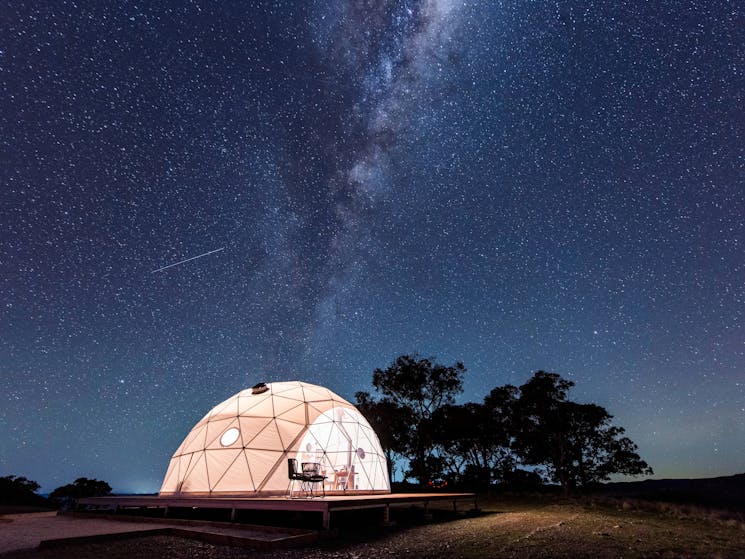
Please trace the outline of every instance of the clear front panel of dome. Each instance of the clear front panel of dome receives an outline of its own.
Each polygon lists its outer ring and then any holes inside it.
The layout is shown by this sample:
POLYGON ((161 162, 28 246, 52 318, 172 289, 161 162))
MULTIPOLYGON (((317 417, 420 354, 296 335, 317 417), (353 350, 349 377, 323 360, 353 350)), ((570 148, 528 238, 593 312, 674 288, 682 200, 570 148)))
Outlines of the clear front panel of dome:
POLYGON ((372 429, 362 415, 352 408, 335 407, 321 414, 309 427, 299 447, 296 457, 299 463, 315 463, 320 464, 321 473, 327 477, 327 487, 331 490, 353 491, 358 490, 389 490, 386 460, 377 438, 372 429))

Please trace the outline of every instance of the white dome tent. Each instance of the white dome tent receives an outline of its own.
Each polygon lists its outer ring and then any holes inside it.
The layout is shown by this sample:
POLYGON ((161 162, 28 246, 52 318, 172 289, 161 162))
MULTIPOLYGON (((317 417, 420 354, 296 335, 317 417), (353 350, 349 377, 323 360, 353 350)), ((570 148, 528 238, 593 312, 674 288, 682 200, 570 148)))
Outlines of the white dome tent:
POLYGON ((287 464, 289 458, 296 458, 298 462, 318 462, 326 478, 326 492, 354 494, 391 493, 386 459, 377 437, 369 424, 353 405, 326 388, 302 382, 293 381, 262 384, 240 392, 216 406, 196 424, 173 455, 160 490, 160 496, 265 496, 286 494, 290 483, 287 464))

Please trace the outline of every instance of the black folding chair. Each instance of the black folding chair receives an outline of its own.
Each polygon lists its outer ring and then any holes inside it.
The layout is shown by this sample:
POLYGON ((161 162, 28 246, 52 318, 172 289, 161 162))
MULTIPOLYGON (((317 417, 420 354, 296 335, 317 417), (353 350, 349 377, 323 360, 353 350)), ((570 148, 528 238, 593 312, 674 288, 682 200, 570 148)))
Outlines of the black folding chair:
POLYGON ((292 498, 293 494, 294 481, 301 481, 301 489, 303 488, 302 483, 304 482, 304 478, 302 472, 298 471, 297 466, 297 460, 293 458, 288 458, 288 476, 290 480, 289 493, 290 498, 292 498))
POLYGON ((302 463, 302 482, 304 485, 304 489, 312 498, 314 484, 320 483, 322 488, 322 493, 325 498, 325 483, 326 477, 320 473, 320 463, 310 462, 308 463, 302 463))

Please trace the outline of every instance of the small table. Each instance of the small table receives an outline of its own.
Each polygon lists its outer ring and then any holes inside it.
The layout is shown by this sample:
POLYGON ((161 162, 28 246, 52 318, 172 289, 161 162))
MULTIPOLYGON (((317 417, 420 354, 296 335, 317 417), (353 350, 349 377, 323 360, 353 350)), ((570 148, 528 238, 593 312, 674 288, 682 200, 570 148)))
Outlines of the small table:
POLYGON ((334 489, 342 489, 345 493, 348 489, 353 487, 354 471, 353 469, 348 470, 344 468, 334 472, 334 489))

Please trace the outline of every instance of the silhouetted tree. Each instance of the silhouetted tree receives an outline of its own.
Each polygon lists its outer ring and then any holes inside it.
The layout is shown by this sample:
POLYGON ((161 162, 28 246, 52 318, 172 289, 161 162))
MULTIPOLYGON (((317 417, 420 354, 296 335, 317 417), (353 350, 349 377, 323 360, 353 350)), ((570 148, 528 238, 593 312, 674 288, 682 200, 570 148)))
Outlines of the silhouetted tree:
POLYGON ((545 466, 550 479, 560 484, 565 493, 575 488, 589 483, 608 479, 611 474, 618 473, 631 475, 650 474, 653 470, 638 456, 634 443, 626 437, 622 437, 624 429, 611 425, 612 416, 603 408, 594 404, 583 404, 567 401, 567 392, 575 383, 561 378, 559 374, 537 371, 529 381, 520 387, 520 397, 517 404, 517 420, 518 428, 514 448, 525 464, 545 466))
POLYGON ((518 425, 518 433, 514 447, 517 453, 525 464, 534 465, 548 465, 551 470, 549 474, 553 480, 559 483, 567 491, 569 487, 569 479, 565 477, 567 473, 566 463, 569 459, 566 437, 567 431, 560 408, 562 403, 566 401, 567 392, 575 383, 563 379, 557 374, 537 371, 531 379, 520 387, 520 396, 516 411, 515 419, 518 425))
POLYGON ((68 484, 57 488, 50 494, 49 499, 54 502, 59 506, 68 506, 78 499, 86 497, 95 497, 109 495, 111 492, 111 488, 107 482, 99 480, 82 477, 75 480, 72 484, 68 484))
POLYGON ((514 470, 514 460, 510 447, 511 433, 509 429, 511 411, 488 407, 486 404, 468 403, 462 405, 453 405, 443 406, 433 415, 434 441, 438 446, 438 454, 442 459, 443 477, 473 488, 485 489, 495 480, 503 478, 505 472, 514 470), (507 415, 501 416, 502 411, 507 415))
POLYGON ((45 504, 46 500, 36 493, 40 488, 39 484, 22 476, 9 475, 0 478, 0 504, 7 505, 41 505, 45 504))
POLYGON ((517 465, 517 461, 512 447, 516 436, 516 413, 518 390, 515 386, 507 385, 492 389, 484 399, 484 403, 488 424, 485 428, 485 436, 491 452, 489 463, 491 470, 491 481, 502 481, 514 472, 517 465))
POLYGON ((506 473, 501 481, 501 487, 508 490, 521 491, 535 491, 539 489, 543 486, 543 479, 538 472, 518 468, 506 473))
POLYGON ((580 404, 572 402, 567 402, 562 405, 569 431, 568 444, 570 454, 569 471, 570 485, 574 487, 584 487, 591 483, 609 480, 612 474, 636 475, 653 473, 652 469, 636 453, 637 447, 628 437, 622 436, 625 432, 623 428, 610 424, 613 417, 603 407, 593 404, 580 404))
POLYGON ((378 434, 391 466, 395 455, 408 459, 409 469, 405 476, 413 475, 422 486, 436 477, 481 488, 500 481, 515 487, 533 487, 540 481, 539 470, 561 486, 566 493, 573 489, 609 479, 612 474, 636 475, 652 473, 652 469, 638 456, 636 445, 625 435, 624 428, 612 425, 612 417, 601 405, 570 402, 567 396, 574 383, 554 373, 538 371, 520 388, 509 385, 494 388, 481 403, 454 404, 454 396, 462 391, 462 377, 466 370, 462 363, 447 367, 413 355, 401 355, 388 368, 374 370, 373 386, 383 396, 376 401, 368 392, 357 392, 357 405, 378 434), (525 470, 518 466, 536 467, 525 470))
POLYGON ((431 454, 434 446, 432 418, 436 411, 443 406, 454 403, 454 396, 462 391, 462 377, 466 370, 461 362, 449 367, 434 363, 430 359, 420 358, 416 355, 401 355, 386 369, 376 369, 373 374, 373 387, 383 395, 382 402, 387 402, 405 415, 408 428, 398 441, 402 444, 403 453, 409 460, 412 474, 416 477, 421 485, 425 485, 431 478, 430 473, 431 454))

